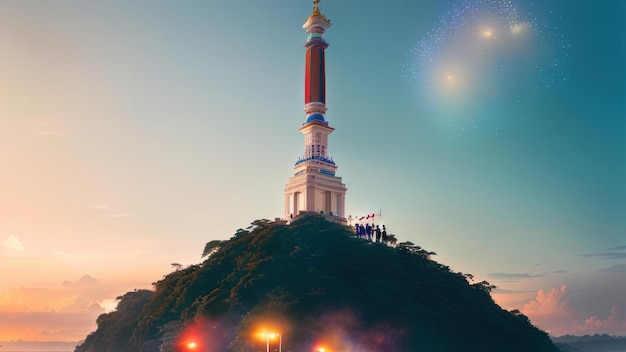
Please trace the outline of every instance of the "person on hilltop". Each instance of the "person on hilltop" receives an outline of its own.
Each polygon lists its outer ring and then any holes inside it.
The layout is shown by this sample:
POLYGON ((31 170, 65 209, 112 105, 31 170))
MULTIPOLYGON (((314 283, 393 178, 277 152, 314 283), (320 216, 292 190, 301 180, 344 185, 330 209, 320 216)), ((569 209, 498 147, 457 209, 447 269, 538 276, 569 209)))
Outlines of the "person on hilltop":
POLYGON ((384 224, 382 227, 382 239, 383 243, 387 244, 388 240, 388 238, 386 228, 384 224))

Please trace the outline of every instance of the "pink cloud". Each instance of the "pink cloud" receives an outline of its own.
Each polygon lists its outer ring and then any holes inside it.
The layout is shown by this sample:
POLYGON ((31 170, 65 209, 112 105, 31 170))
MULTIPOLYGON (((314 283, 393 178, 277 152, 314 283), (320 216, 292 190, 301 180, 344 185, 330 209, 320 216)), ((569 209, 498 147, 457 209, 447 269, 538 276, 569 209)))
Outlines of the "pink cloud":
POLYGON ((539 290, 535 299, 525 304, 521 311, 521 312, 529 317, 564 316, 571 315, 570 301, 567 297, 568 294, 566 285, 561 285, 561 287, 553 289, 549 291, 539 290))
POLYGON ((568 333, 569 323, 575 319, 575 315, 571 307, 568 297, 567 285, 562 285, 557 288, 553 288, 549 291, 539 290, 536 296, 536 298, 525 304, 520 311, 525 315, 529 317, 533 324, 542 329, 555 336, 559 336, 568 333))
POLYGON ((582 322, 578 321, 575 322, 575 329, 578 334, 594 334, 598 333, 601 334, 605 333, 613 335, 626 335, 626 320, 621 315, 621 307, 616 306, 612 306, 608 318, 603 320, 594 315, 586 319, 582 322))
POLYGON ((81 277, 77 280, 78 281, 72 282, 68 280, 63 281, 62 286, 69 287, 74 286, 87 285, 91 285, 97 283, 97 279, 89 275, 85 275, 81 277))
POLYGON ((0 313, 15 312, 59 312, 63 311, 82 312, 86 312, 93 309, 92 305, 96 304, 100 306, 100 311, 105 312, 101 305, 103 298, 97 297, 87 297, 82 292, 53 288, 21 287, 7 290, 0 293, 0 313))
POLYGON ((67 281, 58 286, 27 287, 11 288, 0 292, 0 341, 20 340, 41 341, 61 340, 68 341, 78 341, 95 329, 96 318, 103 313, 113 299, 111 295, 112 288, 98 283, 96 279, 89 275, 85 275, 73 282, 67 281))
POLYGON ((569 293, 566 285, 560 285, 562 286, 553 288, 549 291, 539 290, 535 298, 525 304, 520 311, 524 314, 529 317, 533 324, 554 336, 559 336, 567 334, 581 335, 590 334, 601 334, 626 335, 626 320, 620 316, 620 312, 621 308, 616 306, 612 307, 608 318, 604 320, 594 316, 583 318, 572 306, 569 299, 569 293))

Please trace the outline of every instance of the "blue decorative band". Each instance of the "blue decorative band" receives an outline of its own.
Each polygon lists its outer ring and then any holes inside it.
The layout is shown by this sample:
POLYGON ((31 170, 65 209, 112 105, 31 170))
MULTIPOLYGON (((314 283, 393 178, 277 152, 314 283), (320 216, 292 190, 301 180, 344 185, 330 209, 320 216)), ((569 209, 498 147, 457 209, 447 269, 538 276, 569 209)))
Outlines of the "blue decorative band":
POLYGON ((324 49, 328 47, 329 45, 323 38, 319 37, 314 37, 305 43, 304 47, 307 48, 316 45, 323 47, 324 49))
MULTIPOLYGON (((306 122, 307 123, 315 121, 321 122, 325 122, 324 117, 322 114, 314 114, 309 116, 308 115, 306 122)), ((325 124, 327 124, 326 122, 325 124)))
POLYGON ((317 156, 311 156, 313 157, 306 158, 302 158, 298 159, 295 165, 297 165, 310 160, 317 160, 333 165, 335 165, 335 162, 331 159, 325 157, 317 156))

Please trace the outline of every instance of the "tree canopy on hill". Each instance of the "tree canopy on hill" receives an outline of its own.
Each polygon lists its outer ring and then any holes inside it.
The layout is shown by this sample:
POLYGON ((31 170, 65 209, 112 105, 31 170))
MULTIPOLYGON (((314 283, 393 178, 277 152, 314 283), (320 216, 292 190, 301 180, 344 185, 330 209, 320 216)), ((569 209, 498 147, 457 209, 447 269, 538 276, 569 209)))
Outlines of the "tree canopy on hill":
MULTIPOLYGON (((350 228, 328 222, 316 215, 300 216, 289 225, 257 220, 253 230, 239 230, 229 241, 209 241, 202 254, 209 257, 200 264, 177 270, 155 283, 155 291, 136 291, 123 295, 116 311, 98 317, 98 328, 74 351, 78 352, 229 351, 238 352, 265 351, 267 340, 260 335, 263 331, 279 333, 283 350, 292 352, 311 351, 325 345, 327 351, 427 351, 432 352, 465 351, 558 352, 545 333, 532 326, 526 317, 518 312, 507 312, 494 303, 489 293, 493 286, 486 282, 471 283, 472 275, 452 272, 449 268, 430 259, 431 253, 409 242, 404 242, 392 247, 355 238, 350 228)), ((271 340, 273 348, 280 342, 271 340)))

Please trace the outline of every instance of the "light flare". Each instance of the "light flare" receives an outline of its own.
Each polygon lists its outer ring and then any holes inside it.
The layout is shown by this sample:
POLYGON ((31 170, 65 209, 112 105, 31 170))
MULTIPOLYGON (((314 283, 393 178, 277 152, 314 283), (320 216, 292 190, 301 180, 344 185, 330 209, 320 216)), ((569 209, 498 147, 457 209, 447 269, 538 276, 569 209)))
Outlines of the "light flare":
POLYGON ((272 333, 263 332, 259 333, 259 336, 264 339, 272 339, 272 340, 276 338, 279 334, 275 333, 272 333))
POLYGON ((187 349, 190 350, 196 350, 198 346, 196 342, 190 342, 188 343, 187 344, 187 349))

